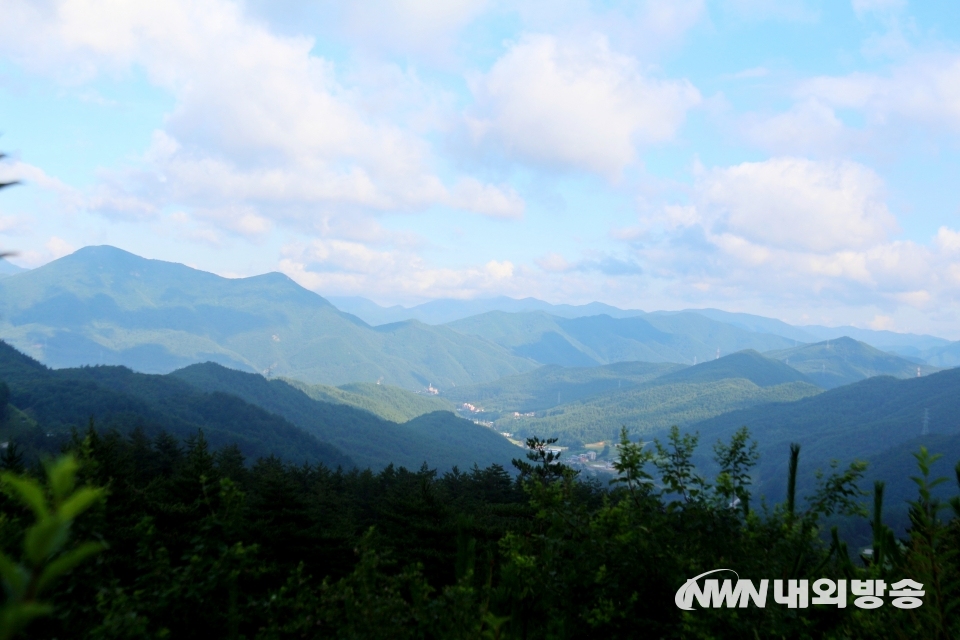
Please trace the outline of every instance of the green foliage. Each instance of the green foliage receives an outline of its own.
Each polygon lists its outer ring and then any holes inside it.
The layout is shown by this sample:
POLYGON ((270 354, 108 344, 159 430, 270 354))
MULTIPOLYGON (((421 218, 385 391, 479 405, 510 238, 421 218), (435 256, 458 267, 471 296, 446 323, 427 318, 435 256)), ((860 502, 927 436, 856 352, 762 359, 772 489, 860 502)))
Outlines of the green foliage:
MULTIPOLYGON (((697 434, 681 434, 677 426, 673 426, 669 433, 667 445, 662 444, 656 439, 654 443, 657 453, 652 462, 659 469, 665 491, 669 494, 679 496, 686 502, 703 501, 710 486, 703 477, 698 474, 692 461, 692 456, 700 438, 697 434)), ((675 506, 676 502, 671 502, 667 508, 675 506)))
POLYGON ((750 493, 748 488, 752 483, 751 470, 758 461, 757 443, 750 439, 749 432, 745 427, 741 427, 732 437, 729 445, 719 441, 714 445, 715 458, 720 470, 716 480, 716 487, 718 495, 732 504, 739 503, 742 507, 745 514, 749 512, 749 505, 750 493))
MULTIPOLYGON (((0 475, 3 491, 32 514, 33 523, 24 528, 21 557, 19 562, 0 550, 0 573, 7 599, 0 609, 0 639, 5 640, 17 634, 36 618, 48 615, 53 611, 52 605, 44 601, 43 597, 53 584, 87 559, 103 550, 104 544, 92 541, 69 546, 71 530, 76 518, 103 499, 105 490, 86 486, 76 488, 78 464, 73 456, 68 455, 46 464, 46 487, 35 480, 9 471, 0 475)), ((5 512, 0 524, 9 524, 5 512)))
MULTIPOLYGON (((758 448, 745 428, 713 445, 712 476, 698 460, 698 436, 673 427, 664 441, 638 442, 623 428, 612 461, 617 476, 608 487, 565 466, 551 439, 528 438, 526 459, 516 461, 517 479, 498 466, 445 472, 389 466, 378 472, 290 464, 272 456, 247 465, 237 447, 211 449, 202 431, 180 441, 166 434, 99 432, 92 428, 72 439, 73 475, 55 474, 46 482, 48 496, 9 486, 18 501, 0 501, 0 547, 19 545, 45 499, 72 514, 77 485, 110 487, 109 499, 72 525, 73 539, 105 539, 110 550, 45 587, 46 616, 31 623, 31 637, 150 638, 498 638, 502 639, 635 638, 639 633, 661 638, 954 638, 959 632, 955 610, 960 601, 956 554, 960 544, 960 496, 943 502, 937 496, 947 485, 933 474, 938 459, 923 449, 917 455, 911 529, 900 539, 884 521, 882 485, 873 487, 873 546, 864 564, 854 563, 835 523, 861 519, 864 464, 834 465, 814 476, 809 493, 791 506, 761 504, 752 496, 758 448), (907 577, 922 583, 927 594, 921 609, 903 610, 887 605, 877 610, 817 605, 795 610, 768 601, 767 607, 680 610, 673 594, 691 577, 722 566, 747 579, 883 579, 887 585, 907 577)), ((37 547, 22 553, 25 568, 37 558, 51 566, 61 557, 37 547)), ((796 478, 803 475, 799 445, 787 463, 796 478)))

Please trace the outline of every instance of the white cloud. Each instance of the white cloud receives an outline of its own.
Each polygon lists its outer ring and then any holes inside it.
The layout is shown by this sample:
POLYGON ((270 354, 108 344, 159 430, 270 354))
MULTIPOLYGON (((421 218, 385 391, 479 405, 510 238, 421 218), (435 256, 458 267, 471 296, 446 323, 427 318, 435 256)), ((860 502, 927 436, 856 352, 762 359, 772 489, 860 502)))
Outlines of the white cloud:
POLYGON ((923 123, 939 130, 944 126, 960 133, 960 56, 945 54, 916 57, 907 63, 894 67, 888 75, 858 73, 837 77, 817 77, 801 83, 796 94, 803 99, 812 98, 833 107, 858 110, 866 114, 871 125, 887 124, 896 119, 923 123))
POLYGON ((55 259, 68 255, 76 251, 76 248, 68 242, 61 238, 54 236, 48 240, 45 246, 46 249, 51 256, 55 259))
POLYGON ((304 286, 326 295, 362 291, 369 295, 392 300, 433 298, 440 297, 467 298, 497 293, 501 295, 519 289, 515 265, 509 261, 491 260, 482 265, 460 268, 440 268, 431 266, 414 253, 400 250, 376 250, 360 243, 336 240, 315 240, 309 243, 297 243, 285 246, 279 269, 304 286))
POLYGON ((815 252, 835 251, 844 248, 862 248, 882 240, 896 228, 896 223, 883 201, 883 185, 878 176, 866 167, 853 162, 820 162, 788 157, 712 170, 701 176, 698 182, 700 215, 708 217, 715 232, 730 233, 754 243, 777 248, 800 248, 815 252))
POLYGON ((750 299, 777 299, 779 305, 854 306, 885 305, 888 310, 906 306, 926 312, 960 301, 960 232, 943 226, 928 245, 894 239, 896 224, 884 201, 884 185, 876 174, 858 163, 777 157, 766 161, 700 171, 692 198, 696 204, 668 207, 659 216, 660 235, 647 234, 635 249, 648 271, 670 285, 675 296, 709 301, 713 304, 750 299))
MULTIPOLYGON (((452 45, 452 37, 491 5, 489 0, 371 0, 363 2, 343 3, 343 29, 365 48, 435 54, 448 50, 452 45)), ((337 6, 341 3, 329 3, 337 6)))
POLYGON ((821 154, 842 151, 851 144, 850 135, 832 107, 825 104, 817 98, 808 98, 797 103, 785 112, 765 117, 753 115, 744 119, 743 130, 746 138, 758 147, 777 153, 787 152, 821 154))
POLYGON ((686 112, 701 101, 699 92, 687 81, 657 79, 643 72, 636 60, 612 51, 604 37, 595 36, 584 42, 564 42, 550 35, 527 35, 512 46, 487 73, 474 79, 472 86, 477 105, 468 123, 477 142, 492 142, 514 157, 540 164, 581 168, 613 176, 635 160, 637 146, 670 140, 684 120, 686 112))
MULTIPOLYGON (((473 177, 455 178, 449 188, 434 172, 431 146, 422 136, 368 111, 360 89, 344 87, 333 64, 311 53, 314 43, 312 38, 277 35, 245 14, 242 6, 225 0, 136 2, 132 0, 111 0, 108 6, 89 0, 64 0, 42 4, 11 0, 0 23, 0 49, 29 67, 78 84, 103 74, 125 74, 143 68, 153 83, 169 91, 177 102, 137 167, 110 173, 98 187, 80 196, 83 207, 115 217, 140 218, 155 216, 162 207, 174 206, 243 236, 262 235, 275 223, 306 226, 318 216, 336 214, 354 216, 361 212, 415 211, 439 204, 500 218, 518 217, 523 211, 522 198, 511 188, 481 183, 473 177)), ((396 9, 413 20, 432 15, 440 22, 457 21, 457 8, 410 1, 396 9)))
POLYGON ((507 186, 498 187, 480 182, 472 178, 464 178, 453 189, 449 202, 450 206, 460 209, 479 213, 498 218, 521 218, 524 210, 524 203, 522 199, 511 187, 507 186))

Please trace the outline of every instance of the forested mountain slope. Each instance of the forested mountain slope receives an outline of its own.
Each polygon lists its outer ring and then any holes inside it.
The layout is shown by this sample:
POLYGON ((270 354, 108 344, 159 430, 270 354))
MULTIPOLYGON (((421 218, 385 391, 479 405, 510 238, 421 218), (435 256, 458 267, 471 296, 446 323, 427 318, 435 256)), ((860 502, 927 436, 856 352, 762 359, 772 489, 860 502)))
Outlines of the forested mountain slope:
POLYGON ((74 428, 84 428, 92 417, 98 427, 128 432, 139 426, 150 436, 165 430, 179 438, 195 436, 201 428, 212 446, 221 447, 235 443, 249 460, 274 455, 296 462, 320 462, 331 468, 359 466, 379 469, 391 464, 417 469, 424 463, 440 469, 497 463, 507 467, 517 452, 516 446, 489 429, 459 418, 447 411, 433 411, 401 425, 350 405, 316 401, 287 383, 210 364, 195 365, 168 375, 138 374, 123 367, 103 366, 51 370, 0 342, 0 380, 10 387, 9 403, 31 421, 28 430, 17 413, 0 428, 0 436, 17 440, 44 438, 47 432, 61 440, 74 428))
POLYGON ((289 378, 282 378, 283 381, 300 390, 314 400, 338 404, 344 404, 368 411, 384 419, 394 422, 404 422, 423 415, 437 411, 455 411, 454 404, 445 398, 424 393, 417 393, 394 386, 374 383, 352 383, 335 387, 327 385, 313 385, 289 378))
POLYGON ((293 377, 307 382, 330 384, 381 381, 410 389, 487 381, 534 368, 535 364, 483 339, 462 335, 444 327, 433 327, 414 321, 373 328, 357 318, 338 310, 321 297, 277 273, 238 279, 227 279, 178 264, 144 259, 110 246, 89 247, 33 270, 0 279, 0 337, 49 366, 64 367, 91 364, 123 364, 141 372, 164 373, 195 362, 213 361, 240 369, 293 377))
POLYGON ((807 381, 801 373, 752 351, 745 351, 695 366, 682 368, 627 388, 615 389, 577 401, 562 404, 530 416, 499 415, 497 427, 521 436, 559 437, 562 444, 588 443, 603 440, 614 440, 624 425, 634 434, 649 435, 659 433, 673 425, 684 427, 709 417, 750 406, 792 401, 821 393, 821 389, 807 381))
POLYGON ((226 368, 213 363, 204 363, 173 372, 170 376, 208 392, 220 391, 239 395, 248 401, 285 418, 308 432, 334 444, 353 458, 362 467, 381 468, 391 463, 417 469, 425 462, 433 468, 448 469, 454 466, 468 468, 475 464, 485 466, 494 463, 509 466, 511 459, 517 455, 518 449, 502 436, 487 428, 457 417, 449 411, 435 411, 403 424, 399 424, 385 420, 370 412, 353 406, 314 400, 301 390, 282 380, 268 380, 257 374, 250 374, 226 368))
POLYGON ((923 375, 928 375, 939 370, 939 368, 917 363, 896 355, 879 350, 867 344, 848 337, 842 337, 837 339, 776 351, 770 351, 763 355, 779 360, 801 372, 821 387, 829 389, 859 381, 871 377, 882 375, 888 375, 900 378, 916 377, 918 372, 923 375))
MULTIPOLYGON (((908 460, 904 454, 885 453, 911 442, 924 434, 950 436, 960 434, 960 370, 952 369, 926 376, 901 380, 886 376, 871 378, 790 403, 757 406, 724 414, 690 425, 690 430, 698 430, 705 444, 727 437, 744 424, 759 443, 761 458, 758 470, 762 490, 774 499, 783 495, 789 444, 796 441, 802 445, 802 462, 807 468, 826 467, 832 458, 843 462, 875 456, 908 460)), ((915 450, 915 442, 907 447, 915 450)))
POLYGON ((470 403, 491 411, 510 411, 527 412, 548 409, 559 404, 580 400, 606 392, 630 388, 676 370, 683 369, 684 365, 670 363, 621 362, 602 366, 578 368, 546 365, 530 372, 502 378, 496 381, 474 385, 454 387, 444 390, 442 397, 456 403, 470 403))
POLYGON ((84 429, 91 418, 99 428, 115 428, 126 433, 139 426, 149 436, 165 431, 179 438, 194 437, 201 428, 207 440, 216 448, 236 443, 244 455, 252 459, 273 455, 295 462, 320 462, 333 468, 340 466, 353 467, 353 461, 337 448, 309 434, 285 419, 230 394, 201 392, 180 380, 164 376, 135 373, 126 368, 102 366, 73 369, 50 370, 0 341, 0 381, 7 384, 10 391, 9 402, 33 421, 32 429, 9 432, 17 426, 4 422, 6 440, 13 438, 28 446, 45 447, 44 439, 50 437, 60 442, 75 428, 84 429))

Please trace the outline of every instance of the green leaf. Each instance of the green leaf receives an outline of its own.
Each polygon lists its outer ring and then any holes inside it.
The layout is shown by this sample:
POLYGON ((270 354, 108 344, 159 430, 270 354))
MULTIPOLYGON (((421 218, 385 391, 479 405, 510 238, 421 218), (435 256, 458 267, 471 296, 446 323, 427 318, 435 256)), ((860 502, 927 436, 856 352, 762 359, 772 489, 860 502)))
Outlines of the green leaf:
POLYGON ((102 498, 104 494, 103 489, 97 489, 85 487, 78 490, 65 500, 59 508, 59 513, 60 517, 66 520, 72 520, 85 511, 102 498))
POLYGON ((16 602, 9 602, 0 609, 0 640, 7 640, 14 637, 34 619, 43 616, 50 615, 54 609, 51 605, 35 602, 20 603, 16 602))
POLYGON ((45 568, 38 581, 37 586, 37 593, 42 592, 45 587, 54 580, 64 574, 72 570, 86 559, 102 551, 105 547, 103 544, 95 542, 86 542, 74 549, 64 553, 52 562, 45 568))
POLYGON ((5 554, 0 551, 0 575, 5 583, 8 592, 8 596, 12 598, 18 598, 24 593, 27 580, 26 574, 22 567, 15 563, 5 554))
POLYGON ((57 517, 48 517, 29 528, 26 533, 24 541, 24 553, 33 566, 39 566, 58 551, 66 542, 69 532, 71 522, 62 520, 57 517))
POLYGON ((2 478, 4 486, 12 497, 19 499, 23 504, 33 510, 38 520, 45 518, 49 515, 47 503, 40 485, 32 479, 22 478, 12 473, 3 473, 2 478))
POLYGON ((47 468, 48 484, 56 501, 62 500, 73 491, 75 484, 76 472, 79 466, 75 458, 71 455, 66 455, 61 457, 54 462, 49 464, 47 468))

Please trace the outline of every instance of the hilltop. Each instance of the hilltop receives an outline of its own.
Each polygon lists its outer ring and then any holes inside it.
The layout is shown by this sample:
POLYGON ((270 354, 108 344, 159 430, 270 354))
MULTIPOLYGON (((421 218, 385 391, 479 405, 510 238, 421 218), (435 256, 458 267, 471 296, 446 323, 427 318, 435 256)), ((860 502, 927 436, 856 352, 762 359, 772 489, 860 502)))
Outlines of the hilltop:
POLYGON ((915 362, 893 354, 881 351, 867 344, 848 337, 841 337, 835 339, 788 349, 768 352, 763 355, 779 360, 801 372, 823 388, 830 389, 880 375, 888 375, 900 378, 917 377, 917 374, 926 375, 936 372, 940 368, 915 362))

